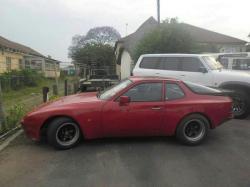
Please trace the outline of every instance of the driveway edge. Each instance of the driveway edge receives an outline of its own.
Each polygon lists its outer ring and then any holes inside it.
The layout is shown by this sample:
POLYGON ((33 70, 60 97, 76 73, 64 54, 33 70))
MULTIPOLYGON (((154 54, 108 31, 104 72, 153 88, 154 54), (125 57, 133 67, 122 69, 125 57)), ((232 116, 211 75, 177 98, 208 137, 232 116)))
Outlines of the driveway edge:
POLYGON ((3 150, 14 140, 21 134, 22 134, 23 130, 21 129, 18 130, 18 131, 9 137, 5 140, 4 139, 3 143, 0 144, 0 152, 3 150))

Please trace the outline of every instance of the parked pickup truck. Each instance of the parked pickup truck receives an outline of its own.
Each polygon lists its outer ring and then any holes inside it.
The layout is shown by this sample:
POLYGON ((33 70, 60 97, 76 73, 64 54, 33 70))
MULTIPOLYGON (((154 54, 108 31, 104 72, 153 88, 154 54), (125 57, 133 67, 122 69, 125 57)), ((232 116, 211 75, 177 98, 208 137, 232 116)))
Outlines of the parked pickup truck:
POLYGON ((118 83, 118 76, 116 75, 108 74, 107 72, 103 71, 100 73, 100 70, 93 70, 92 69, 91 74, 88 78, 80 79, 79 84, 79 88, 80 92, 91 92, 100 90, 104 90, 106 88, 114 85, 118 83))
POLYGON ((206 86, 220 88, 226 90, 230 90, 233 101, 233 111, 235 118, 245 118, 249 115, 250 109, 250 74, 245 72, 236 71, 223 69, 223 66, 210 55, 202 54, 149 54, 145 55, 142 55, 138 60, 133 71, 133 75, 138 76, 153 76, 170 77, 192 82, 206 86))

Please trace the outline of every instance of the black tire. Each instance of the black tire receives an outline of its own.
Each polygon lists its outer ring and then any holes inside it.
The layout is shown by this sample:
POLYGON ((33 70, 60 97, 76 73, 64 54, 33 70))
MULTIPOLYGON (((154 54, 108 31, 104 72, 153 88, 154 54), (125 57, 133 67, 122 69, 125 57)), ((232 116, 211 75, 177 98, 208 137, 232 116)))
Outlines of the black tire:
POLYGON ((178 126, 176 130, 176 138, 182 143, 188 145, 197 145, 199 144, 206 138, 208 131, 210 125, 208 120, 203 116, 199 114, 191 114, 183 119, 178 126), (197 134, 195 135, 196 134, 192 131, 197 131, 197 134))
POLYGON ((64 150, 69 149, 77 145, 80 140, 81 136, 81 132, 79 126, 72 120, 68 118, 64 117, 60 117, 55 119, 49 124, 47 134, 48 143, 57 149, 64 150))
POLYGON ((250 99, 247 93, 243 90, 237 89, 238 90, 234 90, 234 92, 232 94, 233 106, 232 111, 233 109, 234 118, 239 119, 244 119, 249 115, 250 107, 250 99))

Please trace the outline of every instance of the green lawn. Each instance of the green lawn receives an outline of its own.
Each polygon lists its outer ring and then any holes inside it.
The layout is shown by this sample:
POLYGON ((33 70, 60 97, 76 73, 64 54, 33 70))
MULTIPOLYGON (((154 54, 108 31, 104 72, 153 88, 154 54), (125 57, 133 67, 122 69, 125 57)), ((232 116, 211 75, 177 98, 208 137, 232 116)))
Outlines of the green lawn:
POLYGON ((38 86, 34 87, 26 87, 19 90, 13 90, 5 92, 4 91, 2 95, 3 99, 3 102, 5 110, 6 111, 12 106, 16 104, 20 104, 25 105, 25 109, 29 110, 30 109, 34 106, 41 103, 42 101, 42 87, 46 86, 50 87, 51 93, 52 91, 52 85, 55 84, 55 80, 48 79, 44 79, 38 83, 38 86))
MULTIPOLYGON (((56 81, 52 79, 43 79, 34 87, 25 87, 21 89, 17 90, 12 90, 3 92, 2 95, 5 116, 6 118, 7 126, 3 127, 0 128, 0 134, 5 132, 15 127, 17 123, 23 115, 31 110, 35 107, 41 104, 42 104, 43 100, 42 93, 42 88, 45 86, 50 88, 49 96, 53 96, 53 87, 56 83, 56 81)), ((64 80, 59 80, 59 84, 58 91, 59 96, 63 96, 64 94, 64 80)), ((76 81, 71 78, 69 78, 68 84, 72 85, 73 81, 76 81)))

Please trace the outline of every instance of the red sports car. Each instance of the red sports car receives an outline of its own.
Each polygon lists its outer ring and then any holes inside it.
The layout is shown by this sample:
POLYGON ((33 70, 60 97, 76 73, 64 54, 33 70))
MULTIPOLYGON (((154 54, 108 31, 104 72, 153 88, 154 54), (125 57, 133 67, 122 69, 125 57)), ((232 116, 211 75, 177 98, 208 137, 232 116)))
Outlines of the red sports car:
POLYGON ((195 145, 201 142, 206 136, 209 129, 213 129, 233 117, 231 112, 232 102, 230 98, 224 95, 221 91, 192 83, 171 79, 155 77, 131 77, 101 93, 83 93, 65 97, 53 102, 48 103, 43 105, 26 115, 22 121, 22 125, 27 135, 35 140, 40 140, 44 135, 50 144, 59 149, 67 149, 72 147, 78 143, 81 138, 90 139, 109 137, 140 136, 171 136, 175 135, 181 142, 191 145, 195 145))

